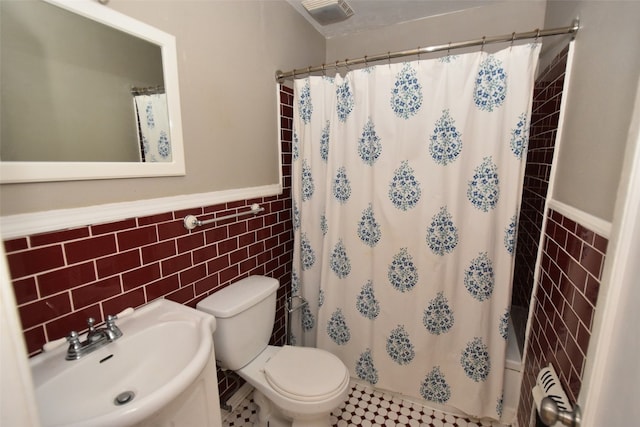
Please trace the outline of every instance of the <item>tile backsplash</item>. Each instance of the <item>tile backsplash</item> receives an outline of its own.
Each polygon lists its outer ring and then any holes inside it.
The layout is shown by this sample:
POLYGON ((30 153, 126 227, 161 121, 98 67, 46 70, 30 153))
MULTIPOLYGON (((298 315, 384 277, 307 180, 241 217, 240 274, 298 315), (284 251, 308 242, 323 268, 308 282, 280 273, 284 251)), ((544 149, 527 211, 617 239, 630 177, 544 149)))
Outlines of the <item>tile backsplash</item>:
POLYGON ((519 425, 528 426, 528 419, 532 406, 532 390, 539 370, 550 363, 554 366, 562 385, 571 402, 575 404, 581 386, 593 320, 606 252, 608 244, 608 240, 558 212, 550 209, 544 235, 544 243, 537 289, 533 311, 531 332, 528 342, 528 351, 524 366, 524 372, 518 416, 519 425))
MULTIPOLYGON (((161 213, 156 215, 123 219, 119 221, 14 238, 4 241, 10 273, 29 355, 37 354, 46 342, 65 336, 72 330, 86 330, 86 319, 93 316, 98 324, 109 314, 115 314, 128 307, 138 307, 158 298, 166 298, 193 307, 204 297, 244 277, 257 274, 270 276, 280 280, 277 315, 272 344, 285 344, 285 301, 290 292, 290 277, 293 247, 290 186, 292 104, 293 94, 291 88, 280 86, 283 193, 278 196, 266 197, 161 213), (207 219, 249 210, 252 203, 259 203, 266 210, 256 215, 226 220, 189 231, 183 226, 183 218, 189 214, 207 219)), ((221 377, 221 395, 229 384, 221 377)))
POLYGON ((279 279, 282 285, 287 285, 292 247, 291 231, 287 223, 290 219, 288 203, 276 196, 132 219, 13 239, 5 242, 8 262, 29 353, 37 352, 45 342, 65 336, 72 330, 86 330, 85 318, 94 317, 99 323, 109 314, 115 314, 127 307, 138 307, 157 298, 163 297, 194 307, 200 299, 234 281, 251 274, 265 274, 279 279), (206 215, 222 215, 248 210, 251 203, 260 203, 266 211, 252 218, 229 220, 216 224, 197 228, 189 233, 181 223, 185 214, 206 215))

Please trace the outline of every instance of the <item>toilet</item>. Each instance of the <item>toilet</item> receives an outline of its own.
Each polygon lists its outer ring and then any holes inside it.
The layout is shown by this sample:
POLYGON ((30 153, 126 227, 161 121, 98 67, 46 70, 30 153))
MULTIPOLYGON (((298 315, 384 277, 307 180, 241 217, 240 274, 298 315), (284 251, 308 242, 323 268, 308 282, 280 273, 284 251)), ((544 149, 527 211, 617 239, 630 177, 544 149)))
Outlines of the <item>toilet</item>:
POLYGON ((221 368, 234 371, 255 388, 254 401, 258 407, 259 425, 273 427, 288 426, 323 427, 330 426, 330 413, 347 399, 349 388, 349 371, 338 357, 322 349, 288 346, 268 346, 274 323, 276 307, 276 293, 279 284, 276 279, 263 276, 251 276, 232 284, 197 303, 197 308, 216 317, 216 330, 214 334, 214 345, 217 363, 221 368))

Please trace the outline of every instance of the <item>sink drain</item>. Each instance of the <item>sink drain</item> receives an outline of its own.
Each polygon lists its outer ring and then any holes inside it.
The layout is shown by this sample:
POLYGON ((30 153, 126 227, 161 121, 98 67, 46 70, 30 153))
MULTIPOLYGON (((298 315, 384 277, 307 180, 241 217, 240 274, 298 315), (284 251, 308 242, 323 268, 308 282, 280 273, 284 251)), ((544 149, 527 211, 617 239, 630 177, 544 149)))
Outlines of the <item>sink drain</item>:
POLYGON ((134 399, 135 395, 136 394, 132 391, 126 391, 117 395, 114 400, 114 404, 117 406, 124 405, 130 402, 134 399))

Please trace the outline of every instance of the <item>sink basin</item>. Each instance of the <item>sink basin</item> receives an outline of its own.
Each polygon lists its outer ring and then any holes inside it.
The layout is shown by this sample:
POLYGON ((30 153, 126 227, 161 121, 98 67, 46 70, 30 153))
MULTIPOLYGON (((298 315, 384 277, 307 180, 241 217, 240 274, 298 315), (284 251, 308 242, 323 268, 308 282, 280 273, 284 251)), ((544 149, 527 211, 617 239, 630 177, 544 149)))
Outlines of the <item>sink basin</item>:
POLYGON ((141 422, 171 402, 194 382, 211 357, 213 332, 215 328, 215 318, 172 301, 161 299, 144 306, 117 322, 123 333, 122 337, 89 354, 78 360, 65 361, 66 345, 36 356, 30 360, 37 404, 43 426, 128 426, 141 422))

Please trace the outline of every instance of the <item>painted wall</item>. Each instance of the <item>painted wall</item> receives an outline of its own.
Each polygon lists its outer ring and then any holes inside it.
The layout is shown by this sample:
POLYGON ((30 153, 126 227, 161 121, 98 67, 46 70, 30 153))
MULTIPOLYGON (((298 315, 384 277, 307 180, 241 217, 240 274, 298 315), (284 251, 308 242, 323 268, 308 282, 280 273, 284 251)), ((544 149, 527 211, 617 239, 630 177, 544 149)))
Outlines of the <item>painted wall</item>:
MULTIPOLYGON (((358 58, 363 56, 402 50, 480 38, 484 35, 490 36, 495 35, 510 34, 514 31, 530 31, 536 28, 542 28, 544 23, 545 9, 545 1, 528 1, 524 2, 505 2, 408 22, 396 25, 358 33, 346 36, 335 37, 327 40, 326 63, 330 63, 347 58, 358 58)), ((570 20, 560 26, 570 25, 570 20)))
POLYGON ((0 190, 0 216, 23 213, 209 192, 226 189, 276 184, 278 180, 277 94, 274 75, 278 68, 288 69, 322 61, 325 53, 325 39, 285 1, 195 1, 143 1, 111 0, 107 6, 176 36, 186 168, 186 177, 176 177, 21 184, 4 184, 0 190))
POLYGON ((576 40, 574 65, 568 95, 568 102, 558 163, 556 182, 553 197, 559 201, 607 221, 612 221, 615 201, 637 85, 640 74, 640 28, 637 24, 637 18, 640 14, 640 2, 634 1, 548 1, 545 23, 547 27, 562 25, 576 17, 580 19, 581 28, 576 40))

